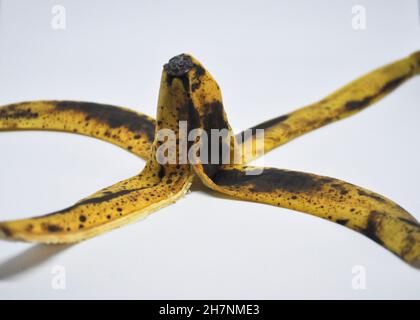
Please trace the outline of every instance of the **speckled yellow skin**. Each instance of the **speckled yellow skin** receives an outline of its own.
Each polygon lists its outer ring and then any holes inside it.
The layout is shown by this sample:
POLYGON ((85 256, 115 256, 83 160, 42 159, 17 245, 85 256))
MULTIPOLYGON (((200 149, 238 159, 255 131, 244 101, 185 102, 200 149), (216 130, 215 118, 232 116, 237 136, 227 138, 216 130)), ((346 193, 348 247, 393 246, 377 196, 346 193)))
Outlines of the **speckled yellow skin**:
MULTIPOLYGON (((257 125, 252 128, 255 129, 260 128, 264 129, 264 143, 255 144, 255 137, 252 141, 254 146, 263 146, 265 153, 301 135, 328 124, 352 115, 366 108, 381 99, 409 79, 414 76, 420 73, 420 51, 405 58, 379 68, 353 81, 330 95, 315 103, 257 125)), ((246 143, 251 143, 251 141, 246 141, 246 143)))
POLYGON ((144 159, 150 158, 150 152, 155 133, 155 119, 146 115, 120 107, 102 104, 88 102, 68 101, 29 101, 0 107, 0 131, 29 130, 42 130, 70 132, 97 138, 112 143, 130 151, 144 159))
MULTIPOLYGON (((0 223, 0 229, 5 239, 47 243, 71 243, 86 239, 133 221, 143 218, 152 212, 174 202, 186 192, 191 184, 193 176, 189 165, 159 164, 154 155, 158 142, 151 144, 149 137, 144 129, 131 125, 131 121, 136 120, 149 121, 154 127, 154 123, 143 115, 133 113, 127 118, 125 110, 116 108, 109 111, 111 119, 107 117, 105 112, 94 117, 97 105, 65 102, 66 108, 60 109, 59 102, 35 102, 11 106, 0 109, 0 116, 4 119, 2 123, 14 123, 7 128, 42 128, 46 126, 51 130, 77 130, 79 134, 91 135, 124 147, 144 158, 149 158, 142 172, 138 175, 102 190, 66 209, 44 216, 0 223), (25 118, 18 117, 24 111, 25 118), (30 116, 38 112, 38 117, 30 116)), ((177 131, 177 124, 181 117, 185 118, 184 110, 175 110, 185 98, 180 90, 178 94, 168 96, 167 92, 177 91, 167 87, 166 73, 163 72, 159 97, 157 118, 158 122, 157 129, 168 128, 177 131)), ((178 86, 179 82, 172 82, 174 87, 178 86)))
MULTIPOLYGON (((313 174, 272 168, 260 168, 243 165, 229 165, 197 164, 193 166, 195 172, 206 186, 214 190, 236 198, 269 204, 312 214, 340 224, 362 233, 413 265, 420 268, 420 226, 416 219, 394 202, 376 193, 343 181, 328 177, 318 176, 313 174)), ((324 104, 304 108, 291 117, 297 127, 306 128, 309 124, 307 114, 322 118, 327 110, 339 119, 355 112, 355 110, 348 111, 349 101, 367 101, 366 97, 379 97, 395 88, 396 79, 400 79, 403 73, 405 79, 418 72, 418 62, 410 58, 380 69, 361 79, 360 83, 356 81, 326 99, 331 104, 328 110, 324 104), (367 86, 367 77, 373 79, 376 85, 367 86), (382 89, 387 85, 387 90, 382 89), (350 91, 355 95, 349 95, 350 91)), ((198 126, 207 131, 206 125, 211 122, 212 128, 224 128, 231 130, 223 106, 220 90, 216 83, 207 71, 197 80, 196 72, 193 68, 186 76, 192 101, 199 117, 198 126)), ((270 130, 266 141, 269 146, 266 150, 271 150, 273 141, 270 137, 273 132, 290 127, 275 123, 276 128, 270 130)), ((233 149, 236 144, 225 141, 233 149)))
MULTIPOLYGON (((420 267, 420 226, 416 219, 394 202, 376 193, 340 180, 308 173, 270 168, 247 167, 245 162, 255 157, 242 158, 242 164, 201 164, 198 155, 194 164, 183 164, 161 165, 156 162, 156 150, 163 143, 154 138, 155 130, 167 128, 178 132, 178 120, 188 121, 189 130, 197 128, 209 133, 211 129, 228 129, 230 136, 219 141, 219 147, 226 144, 233 156, 241 146, 235 139, 224 110, 219 86, 205 68, 191 56, 182 55, 189 65, 180 69, 165 67, 162 77, 156 122, 150 117, 121 108, 83 102, 53 101, 29 102, 0 107, 0 130, 53 130, 73 132, 98 138, 116 144, 148 160, 145 169, 137 176, 105 189, 67 209, 47 216, 0 223, 0 229, 6 239, 52 243, 73 242, 85 239, 144 216, 182 196, 190 186, 193 175, 197 175, 206 186, 214 190, 236 198, 274 205, 308 213, 335 222, 364 234, 415 267, 420 267)), ((300 135, 337 120, 344 118, 364 109, 395 89, 406 80, 420 72, 420 52, 378 69, 356 80, 319 102, 253 127, 265 130, 263 147, 266 152, 300 135)), ((255 136, 242 143, 256 147, 255 136)))

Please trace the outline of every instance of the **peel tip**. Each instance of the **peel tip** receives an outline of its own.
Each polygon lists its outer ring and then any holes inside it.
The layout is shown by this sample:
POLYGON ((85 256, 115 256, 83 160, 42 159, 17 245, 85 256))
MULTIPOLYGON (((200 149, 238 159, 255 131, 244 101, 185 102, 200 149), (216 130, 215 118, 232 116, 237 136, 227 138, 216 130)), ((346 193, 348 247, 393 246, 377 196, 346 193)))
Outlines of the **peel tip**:
POLYGON ((182 53, 170 59, 168 63, 164 65, 164 69, 168 74, 169 75, 175 77, 180 77, 184 75, 194 67, 193 62, 190 55, 183 53, 182 53))

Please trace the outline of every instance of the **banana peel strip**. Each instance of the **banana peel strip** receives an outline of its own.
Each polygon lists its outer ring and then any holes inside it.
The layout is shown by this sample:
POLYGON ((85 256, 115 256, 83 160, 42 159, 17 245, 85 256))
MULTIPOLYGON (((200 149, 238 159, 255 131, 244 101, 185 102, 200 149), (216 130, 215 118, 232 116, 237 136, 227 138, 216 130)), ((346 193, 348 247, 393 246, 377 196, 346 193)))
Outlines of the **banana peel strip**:
MULTIPOLYGON (((213 190, 237 199, 263 203, 308 213, 337 223, 365 235, 416 268, 420 268, 420 224, 415 218, 395 202, 370 190, 336 179, 308 173, 274 168, 261 168, 245 165, 263 152, 268 152, 301 135, 338 120, 345 118, 365 109, 394 90, 407 80, 420 73, 420 51, 412 55, 379 68, 352 82, 320 101, 257 125, 250 129, 264 129, 264 138, 255 135, 233 134, 224 109, 220 89, 210 73, 192 56, 184 54, 174 57, 164 67, 161 80, 156 120, 146 115, 125 108, 88 102, 70 101, 34 101, 18 103, 0 107, 0 131, 27 130, 42 130, 70 132, 97 138, 124 148, 147 161, 145 168, 137 175, 100 191, 68 208, 47 215, 24 219, 0 222, 0 239, 45 243, 72 243, 87 239, 144 217, 153 212, 174 202, 187 192, 194 176, 198 176, 204 185, 213 190), (157 151, 162 144, 155 133, 168 128, 180 136, 179 121, 188 122, 188 132, 197 128, 208 134, 214 129, 226 129, 229 133, 228 138, 219 140, 219 148, 227 147, 232 155, 240 148, 249 147, 253 152, 250 157, 242 158, 240 164, 204 164, 198 154, 193 163, 160 164, 157 160, 157 151)), ((176 150, 177 160, 180 155, 180 147, 177 139, 176 150)), ((210 146, 207 153, 213 154, 210 146)))

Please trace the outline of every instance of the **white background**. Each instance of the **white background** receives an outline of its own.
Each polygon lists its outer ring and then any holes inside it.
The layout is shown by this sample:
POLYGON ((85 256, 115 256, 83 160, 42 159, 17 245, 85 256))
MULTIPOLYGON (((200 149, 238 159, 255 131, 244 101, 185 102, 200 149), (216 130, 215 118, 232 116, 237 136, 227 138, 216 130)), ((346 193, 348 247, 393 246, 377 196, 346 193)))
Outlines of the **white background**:
MULTIPOLYGON (((420 49, 420 23, 418 1, 197 1, 30 1, 2 0, 0 9, 0 105, 27 100, 46 99, 84 100, 126 106, 154 116, 162 65, 171 57, 183 52, 190 52, 208 68, 222 88, 226 110, 233 128, 238 131, 317 100, 364 73, 420 49), (353 30, 351 8, 357 4, 365 5, 367 12, 367 30, 353 30), (66 6, 67 30, 53 30, 51 8, 57 4, 66 6)), ((343 227, 312 216, 280 208, 222 198, 195 186, 193 192, 175 204, 151 215, 147 219, 73 246, 59 247, 0 242, 0 298, 363 298, 420 298, 420 273, 369 239, 343 227), (66 267, 66 290, 52 290, 52 268, 57 265, 66 267), (366 267, 366 290, 353 290, 352 269, 356 264, 366 267)), ((313 132, 265 156, 265 165, 317 173, 342 179, 370 189, 389 197, 420 219, 419 164, 420 78, 411 80, 376 105, 351 118, 313 132)), ((112 145, 92 139, 63 133, 35 132, 0 133, 0 220, 28 217, 61 209, 104 187, 134 175, 144 167, 144 161, 112 145)))

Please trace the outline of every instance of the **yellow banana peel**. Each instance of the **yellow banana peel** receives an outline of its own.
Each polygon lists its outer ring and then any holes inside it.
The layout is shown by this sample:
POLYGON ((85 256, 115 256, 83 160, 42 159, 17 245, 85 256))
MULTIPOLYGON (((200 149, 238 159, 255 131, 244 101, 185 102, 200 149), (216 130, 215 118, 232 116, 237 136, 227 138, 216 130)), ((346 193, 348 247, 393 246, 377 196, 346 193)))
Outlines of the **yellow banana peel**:
POLYGON ((364 188, 332 178, 301 172, 272 168, 262 168, 247 166, 247 162, 307 132, 354 114, 373 104, 415 75, 420 74, 420 51, 409 56, 380 68, 354 81, 318 102, 254 126, 247 136, 244 132, 234 135, 228 121, 223 105, 220 88, 209 72, 192 56, 184 54, 172 58, 163 68, 158 101, 156 120, 146 115, 120 107, 87 102, 67 101, 35 101, 18 103, 0 107, 0 131, 23 130, 43 130, 71 132, 101 139, 126 149, 147 161, 145 168, 137 175, 98 192, 63 210, 46 215, 12 221, 0 222, 0 239, 47 243, 72 243, 87 239, 146 216, 150 213, 174 202, 187 192, 195 175, 204 185, 211 189, 234 198, 263 203, 308 213, 340 224, 365 235, 413 266, 420 269, 420 225, 416 219, 392 200, 364 188), (168 140, 162 140, 160 134, 169 130, 174 133, 172 161, 159 161, 168 150, 162 153, 168 140), (218 137, 215 144, 207 142, 214 130, 225 131, 226 135, 218 137), (233 161, 238 151, 244 149, 251 150, 251 154, 239 157, 239 161, 233 161), (205 152, 212 160, 214 155, 228 161, 203 161, 205 152), (190 158, 183 155, 185 148, 189 152, 196 147, 190 158), (263 136, 254 134, 258 128, 265 131, 263 136), (186 130, 181 130, 180 123, 186 123, 186 130), (195 133, 194 140, 188 140, 191 133, 195 133))

